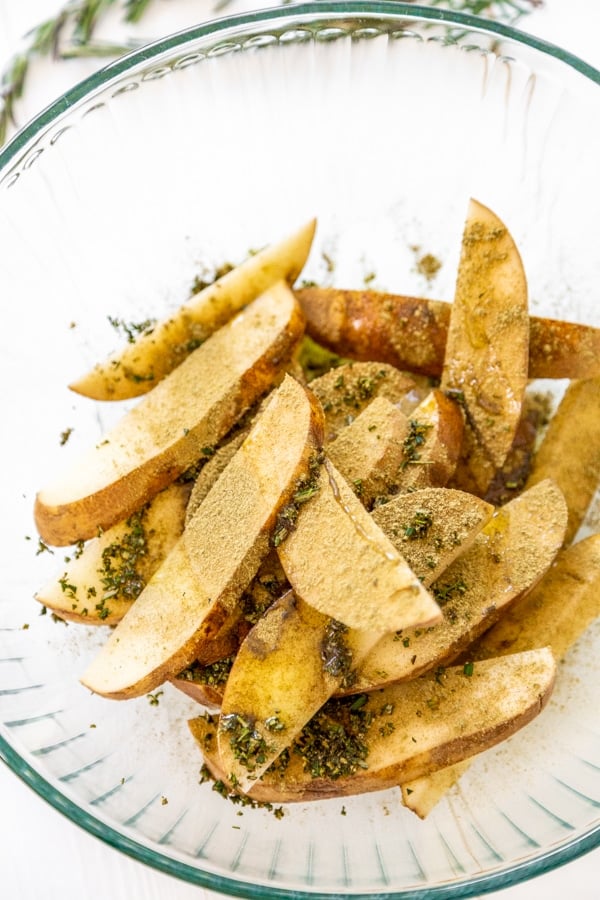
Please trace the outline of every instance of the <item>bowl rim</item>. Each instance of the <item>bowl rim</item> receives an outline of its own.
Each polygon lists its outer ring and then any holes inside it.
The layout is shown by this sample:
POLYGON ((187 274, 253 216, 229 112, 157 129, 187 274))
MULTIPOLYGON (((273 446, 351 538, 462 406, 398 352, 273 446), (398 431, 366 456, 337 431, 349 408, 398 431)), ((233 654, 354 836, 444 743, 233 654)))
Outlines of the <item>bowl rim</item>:
POLYGON ((576 55, 558 45, 535 36, 509 25, 469 13, 389 0, 313 0, 307 3, 286 3, 282 6, 262 8, 252 12, 211 19, 204 23, 181 30, 146 44, 101 67, 94 73, 78 82, 48 105, 26 123, 0 150, 0 174, 20 151, 45 128, 83 99, 141 62, 149 62, 155 57, 176 47, 205 36, 251 24, 306 15, 333 16, 360 15, 383 16, 400 19, 413 18, 418 21, 431 21, 455 25, 512 40, 552 57, 572 68, 600 86, 600 70, 576 55))
MULTIPOLYGON (((183 29, 146 44, 103 66, 62 94, 29 121, 0 150, 0 176, 16 157, 48 127, 95 92, 140 64, 147 64, 160 55, 207 36, 216 36, 252 25, 271 22, 282 23, 303 17, 314 18, 382 17, 393 19, 447 24, 510 40, 558 60, 600 86, 600 70, 561 47, 511 26, 468 13, 388 0, 313 0, 313 2, 295 3, 212 19, 202 24, 183 29)), ((22 757, 0 732, 0 759, 27 785, 55 809, 85 831, 132 858, 183 881, 239 897, 280 900, 341 900, 350 896, 356 900, 371 900, 375 896, 385 900, 457 900, 484 894, 520 883, 548 872, 579 857, 600 846, 600 825, 595 825, 557 847, 551 847, 533 859, 513 863, 500 870, 473 876, 449 884, 387 891, 380 894, 358 892, 344 893, 289 889, 260 883, 250 883, 200 869, 179 859, 167 856, 133 839, 84 809, 57 788, 22 757)))

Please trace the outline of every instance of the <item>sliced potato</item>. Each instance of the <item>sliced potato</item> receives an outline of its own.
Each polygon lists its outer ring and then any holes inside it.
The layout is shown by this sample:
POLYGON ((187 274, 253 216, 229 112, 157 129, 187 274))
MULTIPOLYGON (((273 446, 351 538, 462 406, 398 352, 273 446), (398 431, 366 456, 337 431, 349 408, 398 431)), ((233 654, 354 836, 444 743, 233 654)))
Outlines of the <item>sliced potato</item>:
POLYGON ((540 480, 550 477, 558 484, 564 494, 569 512, 569 520, 564 544, 570 543, 578 532, 594 494, 600 483, 600 378, 591 378, 586 380, 574 381, 569 384, 554 415, 551 419, 542 442, 534 458, 530 474, 526 486, 537 484, 540 480))
POLYGON ((443 488, 423 488, 400 495, 373 510, 370 515, 410 565, 412 570, 423 584, 432 584, 458 556, 465 554, 475 540, 477 535, 494 514, 494 507, 481 499, 458 490, 443 488))
POLYGON ((334 632, 328 633, 330 619, 288 591, 281 599, 275 602, 251 630, 239 648, 221 697, 221 725, 218 739, 220 756, 226 771, 233 774, 243 790, 247 790, 251 784, 287 746, 317 709, 336 691, 339 681, 334 664, 328 667, 328 637, 335 638, 334 632), (261 742, 269 744, 259 758, 245 760, 238 755, 229 725, 234 729, 240 722, 248 722, 261 742))
MULTIPOLYGON (((559 490, 549 479, 502 507, 483 528, 470 547, 455 560, 433 584, 432 591, 443 611, 443 621, 426 629, 413 628, 382 637, 358 668, 356 681, 348 691, 355 692, 375 689, 383 685, 412 678, 436 666, 450 664, 479 635, 497 621, 503 610, 523 592, 533 586, 549 568, 562 543, 566 522, 566 506, 559 490)), ((403 539, 401 529, 397 539, 402 547, 403 539)))
POLYGON ((418 778, 404 781, 400 785, 402 804, 424 820, 448 790, 456 783, 463 773, 467 771, 471 764, 471 757, 418 778))
POLYGON ((408 432, 405 441, 401 470, 396 479, 395 488, 405 491, 431 487, 442 487, 446 485, 454 473, 461 449, 464 428, 462 415, 458 405, 444 395, 440 390, 434 389, 418 404, 410 415, 408 432))
MULTIPOLYGON (((227 734, 220 738, 221 751, 226 769, 234 774, 240 785, 247 785, 250 779, 265 770, 277 755, 285 749, 306 723, 335 692, 343 692, 353 677, 353 671, 381 639, 380 631, 358 631, 346 628, 338 621, 312 608, 299 597, 291 596, 270 608, 241 645, 226 682, 222 704, 222 716, 251 722, 253 730, 268 742, 268 750, 250 774, 236 759, 227 734), (285 727, 269 728, 268 722, 285 727)), ((448 532, 440 523, 404 547, 406 561, 418 571, 421 564, 424 586, 458 555, 460 549, 470 545, 492 509, 480 500, 464 496, 467 503, 479 511, 471 515, 461 508, 462 518, 455 534, 440 547, 438 539, 448 537, 448 532), (436 567, 432 569, 423 564, 422 555, 425 547, 436 557, 436 567), (467 533, 469 521, 473 534, 467 533)), ((419 503, 414 498, 425 494, 431 507, 440 491, 422 491, 400 495, 395 502, 400 520, 408 522, 419 503)), ((448 512, 448 506, 437 498, 436 513, 448 512)))
POLYGON ((219 632, 269 550, 269 537, 278 512, 290 499, 307 476, 311 460, 322 442, 323 432, 322 413, 311 394, 288 375, 282 385, 276 390, 245 441, 185 529, 178 542, 82 677, 82 682, 94 692, 117 699, 146 693, 180 672, 198 658, 203 643, 219 632))
MULTIPOLYGON (((476 663, 467 671, 461 666, 424 676, 402 685, 392 686, 358 701, 352 698, 330 702, 307 726, 292 746, 287 760, 279 761, 258 780, 252 782, 247 794, 257 801, 282 802, 316 800, 387 789, 403 781, 431 773, 482 751, 509 737, 536 717, 544 707, 553 689, 556 665, 550 649, 543 648, 476 663)), ((188 722, 212 775, 239 790, 218 755, 217 746, 221 731, 213 720, 201 716, 188 722)), ((262 753, 263 742, 252 734, 252 724, 231 720, 227 733, 240 755, 251 762, 262 753)))
POLYGON ((303 268, 310 250, 317 222, 312 220, 283 240, 264 249, 208 286, 170 316, 101 363, 70 385, 72 390, 97 400, 121 400, 145 394, 187 357, 191 351, 227 322, 246 305, 283 279, 292 285, 303 268))
POLYGON ((390 484, 395 484, 402 466, 405 443, 410 425, 406 417, 395 405, 381 395, 370 402, 350 425, 340 431, 336 439, 327 446, 327 454, 332 463, 343 475, 365 507, 369 509, 375 498, 388 492, 390 484))
POLYGON ((278 548, 279 557, 286 575, 296 594, 315 608, 353 628, 385 632, 415 624, 427 625, 438 620, 440 615, 437 605, 389 540, 365 510, 343 477, 327 458, 318 479, 318 489, 312 500, 301 509, 296 526, 278 548))
POLYGON ((376 397, 382 396, 397 405, 414 386, 413 379, 391 366, 378 363, 349 363, 333 369, 310 381, 310 387, 322 404, 326 419, 326 442, 334 440, 340 431, 352 422, 365 407, 376 397))
POLYGON ((36 593, 35 598, 62 619, 89 625, 114 625, 121 620, 145 585, 164 560, 182 533, 190 490, 189 484, 173 483, 127 520, 114 526, 76 550, 58 578, 54 578, 36 593))
POLYGON ((206 448, 214 446, 243 414, 274 382, 302 334, 303 319, 292 292, 281 282, 259 298, 211 337, 130 411, 102 440, 62 475, 37 494, 35 505, 35 519, 41 538, 49 544, 64 545, 94 537, 99 531, 127 518, 198 459, 206 448))
POLYGON ((344 428, 339 416, 339 406, 332 407, 330 397, 335 395, 337 381, 323 377, 317 381, 328 390, 317 389, 316 393, 327 408, 325 414, 328 422, 336 435, 327 445, 328 457, 350 484, 367 509, 374 501, 402 491, 446 484, 454 472, 459 455, 463 432, 463 419, 459 406, 438 390, 431 391, 412 411, 409 418, 399 409, 397 401, 402 395, 401 383, 392 369, 392 378, 386 382, 386 390, 368 402, 344 428))
POLYGON ((202 502, 205 498, 216 481, 225 469, 247 436, 248 429, 244 428, 218 447, 214 453, 202 468, 194 482, 187 507, 186 520, 190 519, 195 513, 202 502))
POLYGON ((518 250, 505 225, 487 208, 471 200, 464 232, 454 302, 452 306, 440 388, 459 398, 465 414, 465 428, 462 451, 453 486, 481 494, 485 493, 497 469, 502 466, 511 447, 521 414, 522 403, 528 379, 529 326, 527 284, 518 250))
POLYGON ((341 429, 334 440, 326 446, 328 457, 343 474, 368 510, 375 504, 385 502, 398 493, 428 487, 440 487, 446 484, 454 472, 459 455, 463 432, 463 420, 460 407, 438 390, 433 390, 418 404, 408 419, 396 405, 382 397, 375 398, 346 428, 341 429))
MULTIPOLYGON (((365 290, 344 290, 335 288, 307 287, 294 291, 307 318, 307 333, 317 342, 336 355, 362 361, 379 361, 416 374, 439 378, 442 372, 452 305, 446 302, 365 290)), ((600 376, 600 329, 588 325, 531 316, 528 361, 529 378, 576 379, 600 376)))
POLYGON ((600 377, 600 329, 593 326, 532 316, 530 322, 529 378, 576 379, 600 377))
POLYGON ((586 629, 600 614, 600 534, 595 534, 560 551, 553 565, 538 584, 504 613, 496 625, 483 635, 468 651, 473 660, 487 658, 548 645, 557 659, 561 659, 586 629))
POLYGON ((389 364, 398 369, 438 378, 442 371, 451 307, 448 303, 372 291, 311 287, 296 289, 295 293, 306 316, 308 335, 319 344, 342 357, 389 364))
MULTIPOLYGON (((490 658, 529 650, 542 646, 550 647, 556 659, 560 660, 585 630, 600 614, 600 535, 596 534, 560 551, 553 565, 532 591, 528 592, 506 611, 497 623, 478 640, 468 652, 473 659, 490 658)), ((422 818, 426 817, 439 801, 469 767, 470 760, 401 785, 403 804, 422 818)))
MULTIPOLYGON (((195 479, 188 504, 187 516, 188 518, 194 513, 247 435, 255 419, 259 415, 269 398, 268 394, 248 410, 232 431, 216 448, 210 448, 210 457, 201 467, 195 479)), ((293 358, 285 367, 285 373, 291 375, 301 384, 306 387, 306 382, 301 368, 293 358)), ((297 355, 299 343, 294 350, 294 355, 297 355)))
POLYGON ((533 392, 525 394, 521 415, 511 448, 502 467, 497 471, 483 498, 497 506, 503 505, 523 491, 532 468, 533 459, 540 435, 549 418, 552 399, 550 394, 533 392))

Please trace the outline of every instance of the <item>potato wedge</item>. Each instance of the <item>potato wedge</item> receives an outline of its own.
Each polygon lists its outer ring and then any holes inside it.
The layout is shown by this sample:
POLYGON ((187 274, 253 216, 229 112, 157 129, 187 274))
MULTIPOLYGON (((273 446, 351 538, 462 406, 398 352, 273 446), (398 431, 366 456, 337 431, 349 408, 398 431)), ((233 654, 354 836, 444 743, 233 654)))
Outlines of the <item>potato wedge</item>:
POLYGON ((502 466, 511 447, 521 414, 522 402, 528 379, 529 326, 527 284, 517 247, 504 224, 487 208, 471 200, 464 232, 455 296, 450 318, 440 389, 459 398, 465 414, 465 428, 462 453, 453 484, 457 487, 484 495, 497 469, 502 466))
POLYGON ((433 390, 418 404, 408 419, 396 405, 382 396, 372 400, 350 424, 340 430, 327 447, 328 456, 349 482, 368 510, 376 499, 380 502, 400 491, 413 490, 424 487, 445 485, 454 471, 460 450, 463 428, 463 419, 458 405, 444 396, 441 391, 433 390))
POLYGON ((523 491, 531 472, 533 460, 541 432, 549 420, 552 402, 551 395, 547 393, 530 392, 525 394, 521 415, 511 448, 502 467, 497 471, 483 498, 497 506, 503 505, 523 491))
POLYGON ((62 619, 89 625, 114 625, 121 620, 145 585, 164 560, 183 531, 190 485, 176 482, 165 489, 127 520, 114 526, 76 550, 58 578, 52 579, 35 594, 35 599, 62 619))
POLYGON ((269 538, 278 512, 290 499, 307 476, 310 464, 323 439, 322 412, 311 394, 288 375, 273 395, 245 441, 185 529, 183 535, 82 677, 82 682, 94 692, 117 699, 144 694, 175 675, 198 658, 201 645, 218 631, 234 608, 269 550, 269 538))
POLYGON ((105 438, 62 475, 38 494, 35 503, 35 520, 42 539, 50 544, 65 545, 96 536, 97 532, 125 519, 176 478, 199 458, 203 449, 215 445, 252 404, 274 383, 303 332, 303 319, 292 293, 281 281, 225 325, 192 354, 154 390, 127 413, 105 438))
POLYGON ((589 325, 532 316, 530 320, 529 372, 529 378, 568 379, 577 379, 600 377, 600 329, 589 325))
POLYGON ((295 289, 296 296, 304 312, 307 322, 307 334, 316 342, 339 356, 357 360, 385 363, 398 369, 438 378, 442 372, 451 308, 449 303, 378 292, 316 287, 295 289))
MULTIPOLYGON (((426 629, 412 628, 382 638, 357 669, 357 679, 348 692, 373 690, 383 685, 413 678, 435 666, 451 664, 466 647, 499 618, 503 610, 522 593, 532 587, 547 571, 561 546, 566 525, 566 507, 560 491, 551 481, 547 480, 504 506, 483 527, 471 546, 454 561, 433 584, 431 589, 444 613, 443 621, 426 629)), ((401 524, 395 545, 402 547, 404 542, 401 524)), ((385 520, 386 531, 393 528, 391 517, 385 520)), ((380 522, 386 511, 386 506, 377 511, 380 522)), ((425 551, 425 567, 431 551, 425 551)))
POLYGON ((468 651, 470 658, 481 659, 546 646, 550 647, 557 660, 562 659, 573 644, 600 614, 600 534, 594 534, 560 551, 553 565, 535 587, 507 609, 496 625, 483 635, 468 651))
POLYGON ((385 632, 415 624, 429 624, 441 618, 438 607, 404 560, 365 510, 343 477, 326 458, 318 480, 318 489, 312 500, 301 509, 296 526, 277 549, 281 564, 295 593, 315 608, 353 628, 385 632))
POLYGON ((430 585, 459 557, 467 552, 481 530, 492 518, 495 511, 492 505, 474 496, 454 489, 442 488, 422 488, 402 494, 375 508, 370 515, 394 545, 398 551, 409 563, 412 570, 422 583, 430 585))
POLYGON ((335 691, 340 681, 334 665, 328 666, 327 661, 342 643, 335 644, 335 631, 328 632, 329 618, 295 596, 291 589, 270 607, 264 616, 257 622, 239 648, 221 697, 221 721, 218 739, 220 757, 227 772, 232 774, 243 790, 247 790, 251 784, 291 742, 308 720, 335 691), (258 757, 245 759, 239 756, 231 739, 240 722, 249 722, 260 745, 264 745, 263 753, 258 757))
MULTIPOLYGON (((248 784, 250 775, 254 777, 265 769, 290 743, 306 723, 333 694, 344 690, 356 667, 382 638, 380 631, 356 631, 312 608, 300 598, 291 595, 270 607, 241 645, 226 682, 222 704, 222 715, 251 722, 254 731, 263 736, 269 748, 260 762, 255 761, 253 773, 248 773, 233 754, 226 734, 219 742, 227 771, 233 772, 240 785, 248 784)), ((405 557, 410 566, 415 562, 418 571, 424 547, 437 556, 435 570, 423 565, 423 583, 426 587, 432 578, 456 557, 459 552, 471 543, 491 512, 490 506, 475 498, 466 497, 466 502, 477 511, 469 516, 462 507, 463 520, 456 534, 439 546, 439 537, 448 533, 439 525, 405 546, 405 557)), ((398 519, 408 520, 418 505, 414 498, 425 493, 432 504, 432 495, 443 492, 424 491, 400 495, 395 502, 398 519), (400 511, 403 507, 407 512, 403 518, 400 511)), ((448 512, 448 504, 439 504, 437 508, 448 512)))
POLYGON ((440 390, 434 389, 418 404, 410 415, 408 432, 405 442, 401 471, 396 478, 396 488, 403 491, 445 486, 453 476, 460 453, 464 429, 463 417, 457 404, 445 396, 440 390))
POLYGON ((330 459, 353 487, 365 506, 369 509, 375 499, 404 490, 445 485, 453 473, 459 455, 463 432, 463 419, 459 406, 438 390, 431 391, 413 407, 408 420, 400 408, 414 388, 414 382, 408 382, 405 375, 388 366, 369 366, 357 364, 337 367, 309 384, 322 402, 329 428, 327 450, 330 459))
POLYGON ((349 426, 340 430, 336 438, 327 447, 328 457, 343 474, 365 507, 369 509, 375 504, 386 502, 400 491, 411 491, 427 487, 440 487, 446 484, 454 472, 460 451, 463 431, 463 419, 459 406, 438 390, 433 390, 413 411, 408 419, 397 406, 381 396, 372 401, 349 426))
MULTIPOLYGON (((366 290, 346 290, 334 288, 306 287, 294 291, 307 318, 307 332, 313 340, 337 355, 363 361, 379 361, 409 372, 435 378, 440 376, 443 366, 452 305, 447 302, 366 290)), ((528 358, 528 378, 576 379, 600 376, 600 329, 584 324, 531 316, 528 358)))
MULTIPOLYGON (((354 656, 346 639, 350 631, 289 592, 274 603, 257 622, 239 648, 227 677, 215 686, 210 698, 214 706, 220 707, 224 720, 251 722, 254 733, 269 743, 261 759, 254 760, 250 771, 237 759, 229 743, 230 735, 225 733, 221 739, 221 752, 225 767, 244 789, 284 751, 306 723, 330 697, 335 694, 349 671, 354 656)), ((370 647, 381 637, 377 632, 361 636, 361 646, 370 647)), ((194 697, 200 702, 204 701, 200 691, 194 697)))
POLYGON ((379 396, 370 402, 350 425, 340 431, 336 439, 327 446, 327 454, 332 463, 342 474, 364 506, 369 509, 376 497, 387 494, 390 485, 397 482, 404 456, 404 448, 409 429, 409 421, 395 405, 383 396, 379 396))
MULTIPOLYGON (((506 611, 497 623, 478 640, 468 652, 473 659, 490 658, 529 650, 542 646, 549 646, 557 660, 561 660, 585 630, 600 614, 600 535, 596 534, 560 551, 553 565, 532 591, 528 592, 506 611)), ((426 817, 439 801, 469 767, 470 760, 401 785, 403 804, 422 818, 426 817)))
POLYGON ((418 778, 405 781, 400 785, 402 804, 423 819, 425 819, 443 796, 459 779, 463 773, 467 771, 473 759, 468 758, 459 762, 418 778))
POLYGON ((72 390, 96 400, 119 400, 140 396, 153 388, 188 356, 192 348, 197 346, 228 321, 245 306, 280 281, 286 280, 291 286, 299 275, 309 254, 316 227, 316 220, 312 220, 280 242, 270 245, 208 286, 170 316, 123 348, 69 385, 72 390))
MULTIPOLYGON (((256 417, 261 413, 265 403, 268 402, 269 396, 267 394, 248 410, 232 431, 216 448, 209 458, 201 467, 195 479, 188 504, 187 519, 194 513, 247 435, 256 417)), ((302 385, 306 386, 301 368, 293 360, 285 366, 285 373, 291 375, 302 385)))
POLYGON ((340 431, 353 421, 364 408, 376 397, 381 396, 396 404, 415 386, 411 378, 393 367, 378 363, 350 363, 331 370, 310 382, 310 387, 321 403, 326 416, 326 442, 334 441, 340 431))
POLYGON ((569 384, 554 415, 551 419, 543 440, 534 458, 532 468, 525 486, 530 486, 549 476, 556 482, 564 494, 569 512, 569 520, 564 543, 569 544, 578 532, 594 494, 600 483, 600 378, 591 378, 586 380, 575 381, 569 384))
MULTIPOLYGON (((292 746, 289 755, 251 784, 248 795, 257 801, 282 802, 317 800, 387 789, 409 779, 428 774, 480 752, 507 738, 534 719, 545 706, 553 688, 556 666, 550 649, 543 648, 476 663, 469 675, 462 666, 424 676, 402 685, 392 686, 358 701, 350 698, 330 702, 307 726, 292 746)), ((216 722, 204 716, 188 722, 211 774, 237 790, 217 753, 218 736, 216 722)), ((233 742, 237 739, 238 753, 250 757, 259 756, 263 745, 253 747, 251 724, 232 721, 229 733, 233 742)))

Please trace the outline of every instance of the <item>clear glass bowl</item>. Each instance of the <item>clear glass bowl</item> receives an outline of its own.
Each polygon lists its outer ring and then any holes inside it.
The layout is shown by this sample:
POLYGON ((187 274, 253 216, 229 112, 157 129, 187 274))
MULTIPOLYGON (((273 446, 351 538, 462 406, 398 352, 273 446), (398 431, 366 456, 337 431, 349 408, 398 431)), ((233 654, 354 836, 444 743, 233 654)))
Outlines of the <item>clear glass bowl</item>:
POLYGON ((103 700, 83 689, 77 680, 104 637, 98 630, 54 623, 31 596, 62 565, 63 551, 41 552, 31 516, 35 492, 47 478, 98 437, 122 410, 77 398, 65 385, 114 345, 109 316, 135 322, 185 301, 196 274, 223 261, 236 261, 316 214, 319 232, 304 277, 347 287, 375 287, 451 300, 467 198, 474 195, 505 219, 519 245, 528 275, 533 312, 600 324, 597 302, 600 261, 597 245, 600 73, 565 52, 502 26, 467 16, 395 3, 311 3, 225 19, 166 38, 116 62, 79 85, 38 116, 0 154, 0 232, 3 323, 0 339, 3 427, 0 613, 0 754, 29 785, 82 827, 132 856, 189 881, 246 897, 468 897, 532 877, 599 844, 600 764, 597 627, 591 628, 564 661, 553 699, 544 714, 513 739, 476 760, 460 783, 424 822, 400 807, 396 792, 291 807, 281 821, 265 810, 239 810, 199 781, 200 759, 185 724, 198 707, 168 686, 155 706, 146 697, 122 704, 103 700), (429 252, 443 263, 435 278, 426 278, 416 260, 429 252))

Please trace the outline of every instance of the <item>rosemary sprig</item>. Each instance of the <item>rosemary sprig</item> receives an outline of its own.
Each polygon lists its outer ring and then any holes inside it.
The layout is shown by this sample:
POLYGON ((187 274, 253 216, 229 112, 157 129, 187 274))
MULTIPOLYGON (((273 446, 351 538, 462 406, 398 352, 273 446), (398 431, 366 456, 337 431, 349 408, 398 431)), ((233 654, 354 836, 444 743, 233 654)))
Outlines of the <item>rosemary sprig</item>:
MULTIPOLYGON (((118 3, 123 7, 123 20, 129 24, 136 24, 141 20, 152 0, 70 0, 54 17, 39 24, 26 35, 24 49, 13 56, 0 79, 0 147, 4 144, 10 124, 16 125, 15 104, 23 97, 31 62, 37 57, 50 56, 58 61, 80 57, 115 58, 133 49, 133 45, 94 41, 96 26, 108 9, 118 3)), ((501 19, 513 23, 536 8, 543 5, 543 0, 429 0, 429 5, 501 19)), ((215 12, 224 10, 231 0, 215 0, 215 12)))
POLYGON ((531 12, 536 8, 543 6, 544 0, 428 0, 428 5, 435 7, 445 7, 454 11, 459 11, 481 16, 486 15, 490 18, 500 19, 513 24, 521 17, 531 12))
POLYGON ((58 61, 80 57, 115 58, 132 49, 132 45, 93 42, 96 27, 107 10, 118 2, 122 2, 124 22, 135 25, 141 18, 152 0, 80 0, 70 0, 54 17, 40 23, 25 36, 23 49, 14 55, 3 72, 0 81, 0 147, 5 142, 9 125, 16 125, 15 106, 24 93, 31 64, 35 58, 49 56, 58 61))
POLYGON ((130 24, 134 24, 140 21, 148 6, 153 0, 126 0, 125 6, 126 10, 125 20, 130 24))

